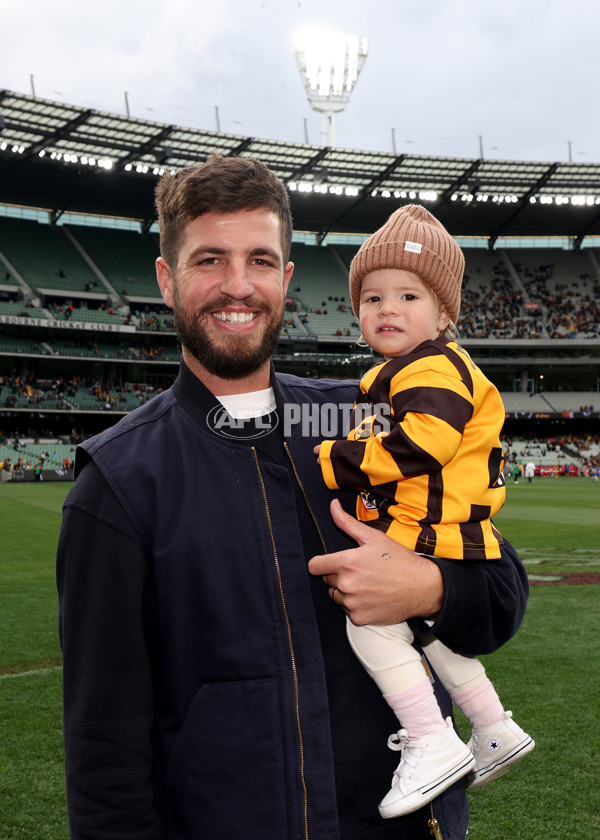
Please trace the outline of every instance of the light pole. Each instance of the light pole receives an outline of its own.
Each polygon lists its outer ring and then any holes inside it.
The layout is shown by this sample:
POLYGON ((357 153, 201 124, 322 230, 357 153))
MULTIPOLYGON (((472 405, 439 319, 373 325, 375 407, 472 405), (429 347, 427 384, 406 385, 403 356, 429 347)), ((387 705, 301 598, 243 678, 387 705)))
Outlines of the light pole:
POLYGON ((324 30, 307 30, 296 35, 295 56, 311 109, 323 114, 323 146, 333 146, 335 142, 334 114, 345 109, 367 56, 369 40, 324 30))

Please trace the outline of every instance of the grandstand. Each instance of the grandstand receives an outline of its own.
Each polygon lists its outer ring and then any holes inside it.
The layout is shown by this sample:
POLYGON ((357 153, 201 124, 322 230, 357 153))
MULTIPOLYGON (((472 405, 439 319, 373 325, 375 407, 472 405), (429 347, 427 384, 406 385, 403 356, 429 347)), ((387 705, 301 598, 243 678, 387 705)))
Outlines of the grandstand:
MULTIPOLYGON (((52 230, 51 225, 0 216, 0 260, 3 264, 5 281, 0 284, 0 314, 7 316, 123 326, 173 332, 172 320, 162 304, 153 268, 158 252, 157 238, 129 231, 71 225, 52 230)), ((600 271, 595 250, 567 254, 557 249, 517 251, 499 250, 494 252, 465 248, 466 266, 459 330, 463 339, 549 339, 598 339, 600 271)), ((286 334, 331 340, 340 337, 358 340, 359 328, 348 298, 347 278, 350 262, 358 246, 316 245, 294 242, 291 257, 296 266, 287 310, 295 316, 286 320, 286 334)))
POLYGON ((276 367, 301 375, 357 377, 374 361, 370 352, 357 347, 360 332, 349 302, 347 279, 349 263, 363 240, 400 204, 416 201, 429 207, 458 239, 467 256, 459 339, 501 391, 507 414, 505 432, 515 440, 528 440, 537 435, 562 442, 561 456, 576 465, 598 456, 600 249, 600 166, 524 164, 354 152, 181 129, 94 112, 86 133, 80 126, 92 117, 74 107, 0 91, 0 111, 5 123, 0 140, 0 459, 35 461, 42 456, 50 466, 65 459, 79 437, 99 431, 168 385, 176 373, 179 353, 172 315, 162 303, 153 271, 159 243, 152 208, 153 187, 161 172, 152 136, 174 169, 204 158, 211 150, 262 157, 288 184, 296 228, 291 257, 296 267, 288 293, 276 367), (94 142, 95 157, 114 162, 107 183, 107 172, 82 165, 84 144, 94 142), (583 203, 564 200, 566 194, 585 197, 583 203), (114 136, 102 126, 119 126, 114 136))

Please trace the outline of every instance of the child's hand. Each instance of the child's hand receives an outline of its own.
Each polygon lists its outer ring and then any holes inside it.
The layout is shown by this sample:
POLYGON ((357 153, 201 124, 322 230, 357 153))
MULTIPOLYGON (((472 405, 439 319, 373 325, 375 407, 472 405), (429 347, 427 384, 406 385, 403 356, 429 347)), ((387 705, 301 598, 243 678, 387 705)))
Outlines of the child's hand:
POLYGON ((320 445, 316 445, 313 449, 313 453, 317 456, 317 461, 320 465, 319 453, 320 449, 320 445))

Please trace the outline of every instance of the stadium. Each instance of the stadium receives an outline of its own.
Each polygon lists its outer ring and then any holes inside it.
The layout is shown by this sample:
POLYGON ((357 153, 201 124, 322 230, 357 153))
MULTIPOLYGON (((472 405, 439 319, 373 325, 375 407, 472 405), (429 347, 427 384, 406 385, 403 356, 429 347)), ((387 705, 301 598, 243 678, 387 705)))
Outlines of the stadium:
POLYGON ((582 840, 598 829, 597 736, 590 734, 590 710, 597 701, 597 687, 588 674, 598 618, 596 586, 552 586, 598 582, 597 485, 576 475, 594 477, 599 449, 600 164, 541 163, 401 155, 272 141, 188 128, 82 108, 5 90, 0 92, 0 441, 3 537, 0 654, 0 779, 0 836, 60 840, 66 833, 60 706, 61 659, 56 630, 56 593, 53 564, 62 502, 71 480, 75 446, 169 386, 176 374, 179 354, 172 318, 159 295, 153 268, 159 250, 152 195, 159 175, 206 159, 210 153, 259 157, 283 179, 289 190, 295 226, 292 256, 295 266, 275 363, 278 370, 319 377, 358 377, 374 362, 370 352, 358 347, 359 329, 348 302, 347 269, 358 247, 400 204, 421 203, 433 212, 459 241, 467 261, 458 338, 501 392, 506 412, 504 435, 511 466, 533 460, 538 474, 554 477, 512 489, 499 520, 527 564, 534 589, 522 631, 491 659, 487 668, 501 676, 504 695, 529 723, 539 745, 528 766, 473 797, 470 837, 491 840, 582 840))
POLYGON ((360 333, 347 296, 348 266, 360 243, 401 204, 421 203, 434 213, 460 242, 467 260, 458 338, 499 389, 505 403, 507 447, 517 458, 534 457, 537 468, 577 471, 594 463, 598 452, 600 335, 598 331, 600 287, 600 164, 548 164, 385 154, 264 140, 168 125, 2 91, 0 95, 0 347, 2 459, 27 480, 41 454, 49 479, 66 458, 72 460, 74 441, 104 428, 172 382, 178 363, 178 348, 171 315, 161 301, 153 270, 159 244, 153 204, 153 189, 160 173, 202 161, 214 150, 222 154, 258 157, 274 170, 289 188, 295 229, 292 254, 295 267, 275 364, 278 369, 311 376, 357 377, 374 361, 371 355, 355 345, 360 333))

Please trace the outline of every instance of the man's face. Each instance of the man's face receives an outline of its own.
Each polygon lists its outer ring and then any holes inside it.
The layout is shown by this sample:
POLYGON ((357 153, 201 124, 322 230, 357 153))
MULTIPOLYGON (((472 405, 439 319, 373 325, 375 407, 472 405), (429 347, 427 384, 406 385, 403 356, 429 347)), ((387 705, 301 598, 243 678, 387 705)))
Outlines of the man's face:
POLYGON ((200 364, 202 370, 221 379, 241 379, 267 366, 281 331, 284 296, 293 271, 293 263, 283 264, 279 219, 274 212, 262 208, 228 213, 205 213, 188 223, 182 239, 176 267, 170 267, 161 257, 157 261, 157 278, 166 304, 173 308, 176 326, 186 362, 190 356, 200 364))

